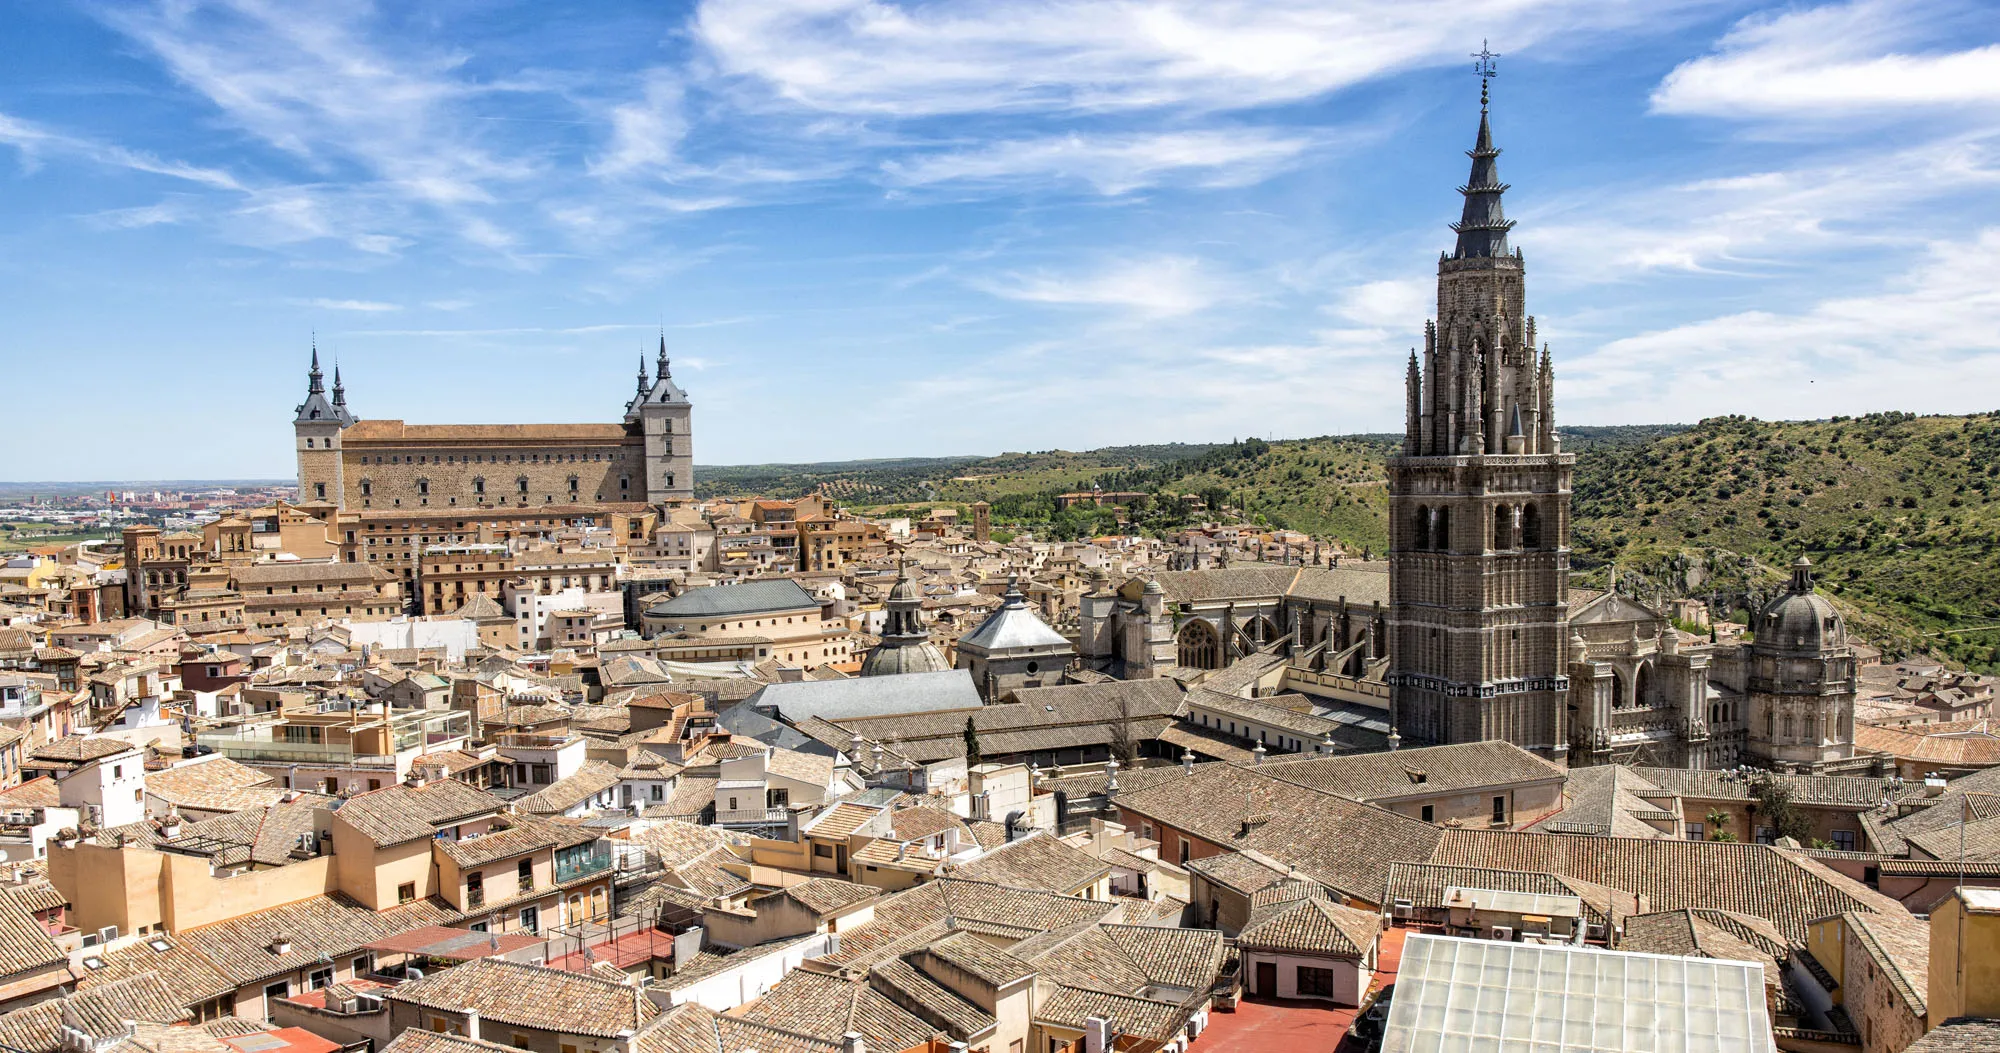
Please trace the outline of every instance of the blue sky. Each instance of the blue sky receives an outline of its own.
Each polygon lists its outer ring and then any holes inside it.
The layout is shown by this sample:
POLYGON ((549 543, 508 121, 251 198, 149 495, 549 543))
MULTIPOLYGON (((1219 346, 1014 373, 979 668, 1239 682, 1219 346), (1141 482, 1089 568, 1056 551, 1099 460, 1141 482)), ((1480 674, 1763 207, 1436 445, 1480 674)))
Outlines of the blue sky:
POLYGON ((1470 53, 1486 38, 1502 56, 1493 115, 1533 309, 1558 365, 1558 421, 1581 424, 2000 408, 2000 21, 1992 4, 1906 0, 1766 5, 1675 0, 928 0, 736 0, 724 3, 127 1, 0 5, 0 364, 8 381, 0 479, 285 477, 308 339, 341 364, 358 414, 429 422, 614 420, 663 322, 679 379, 697 401, 697 461, 739 464, 1398 429, 1404 356, 1421 335, 1477 117, 1470 53))

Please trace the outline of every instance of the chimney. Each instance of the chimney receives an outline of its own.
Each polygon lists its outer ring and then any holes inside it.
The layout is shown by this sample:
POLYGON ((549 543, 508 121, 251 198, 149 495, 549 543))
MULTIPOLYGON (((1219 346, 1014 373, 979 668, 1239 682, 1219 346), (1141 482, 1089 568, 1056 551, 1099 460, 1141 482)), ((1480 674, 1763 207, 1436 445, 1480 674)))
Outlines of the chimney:
POLYGON ((481 1039, 481 1015, 476 1009, 467 1009, 465 1015, 466 1037, 476 1041, 481 1039))
POLYGON ((841 1043, 842 1053, 867 1053, 864 1038, 859 1032, 849 1031, 842 1036, 841 1043))
POLYGON ((1113 1053, 1115 1037, 1108 1019, 1096 1015, 1085 1018, 1084 1027, 1085 1053, 1113 1053))
POLYGON ((267 946, 267 950, 274 955, 285 955, 291 952, 291 942, 288 936, 282 933, 274 936, 267 946))
POLYGON ((1254 764, 1261 765, 1264 761, 1267 753, 1267 749, 1262 741, 1260 741, 1254 745, 1252 752, 1254 764))
POLYGON ((1190 749, 1186 749, 1180 759, 1184 774, 1191 775, 1195 764, 1195 756, 1190 749))

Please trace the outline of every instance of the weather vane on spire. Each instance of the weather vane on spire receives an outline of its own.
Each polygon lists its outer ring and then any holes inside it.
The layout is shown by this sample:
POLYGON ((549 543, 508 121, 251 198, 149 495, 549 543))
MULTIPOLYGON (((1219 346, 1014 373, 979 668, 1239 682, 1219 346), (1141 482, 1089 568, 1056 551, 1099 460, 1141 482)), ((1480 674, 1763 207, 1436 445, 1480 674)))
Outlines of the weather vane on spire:
POLYGON ((1475 71, 1481 78, 1481 100, 1482 114, 1488 108, 1488 86, 1490 79, 1497 76, 1497 67, 1494 62, 1500 55, 1490 51, 1487 40, 1482 39, 1482 52, 1472 54, 1476 60, 1475 71))

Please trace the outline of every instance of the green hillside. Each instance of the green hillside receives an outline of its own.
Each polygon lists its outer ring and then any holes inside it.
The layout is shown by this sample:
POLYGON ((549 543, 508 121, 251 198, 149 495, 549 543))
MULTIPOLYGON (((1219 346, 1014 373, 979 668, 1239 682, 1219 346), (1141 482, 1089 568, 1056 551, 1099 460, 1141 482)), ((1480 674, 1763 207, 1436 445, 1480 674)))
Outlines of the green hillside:
POLYGON ((1742 417, 1717 418, 1654 441, 1597 450, 1580 459, 1575 498, 1575 545, 1579 575, 1599 581, 1609 560, 1667 593, 1702 595, 1746 605, 1779 587, 1781 569, 1802 552, 1819 564, 1822 587, 1850 607, 1861 633, 1901 652, 1930 649, 1983 669, 2000 665, 2000 632, 1962 631, 2000 623, 2000 512, 1992 497, 2000 476, 2000 414, 1924 417, 1894 413, 1816 422, 1764 422, 1742 417))
MULTIPOLYGON (((2000 480, 2000 413, 1953 418, 1891 413, 1815 422, 1765 422, 1734 416, 1697 424, 1562 429, 1565 449, 1578 455, 1574 512, 1574 581, 1603 588, 1614 564, 1627 589, 1654 598, 1698 596, 1725 613, 1756 606, 1784 585, 1786 566, 1802 552, 1820 565, 1823 588, 1848 607, 1859 634, 1898 653, 1933 652, 1983 670, 2000 666, 2000 623, 2000 510, 1992 501, 2000 480)), ((1295 529, 1378 554, 1387 545, 1384 464, 1400 436, 1358 435, 1222 445, 1144 446, 922 460, 704 469, 703 492, 791 495, 819 490, 859 511, 989 501, 997 527, 1067 540, 1118 529, 1120 513, 1111 509, 1056 509, 1056 494, 1095 486, 1150 495, 1126 514, 1132 527, 1155 534, 1219 517, 1295 529), (1200 497, 1207 511, 1186 507, 1182 495, 1200 497)))

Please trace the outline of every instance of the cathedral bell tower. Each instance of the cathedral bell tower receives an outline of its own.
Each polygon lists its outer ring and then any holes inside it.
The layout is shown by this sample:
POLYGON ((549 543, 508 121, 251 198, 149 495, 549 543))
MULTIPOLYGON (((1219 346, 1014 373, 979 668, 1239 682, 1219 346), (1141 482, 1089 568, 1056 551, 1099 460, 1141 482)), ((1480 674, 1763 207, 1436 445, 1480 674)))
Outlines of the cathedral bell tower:
POLYGON ((1573 455, 1561 453, 1553 422, 1553 372, 1546 347, 1537 355, 1534 320, 1525 314, 1524 259, 1507 244, 1513 222, 1506 220, 1487 108, 1491 53, 1483 52, 1480 119, 1453 249, 1439 260, 1436 320, 1425 326, 1423 354, 1412 351, 1407 372, 1406 432, 1401 452, 1388 460, 1391 525, 1391 719, 1406 740, 1445 744, 1501 738, 1557 761, 1567 756, 1567 578, 1573 455))

